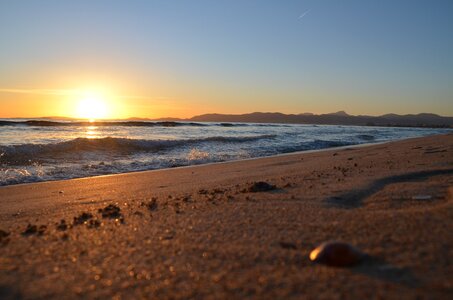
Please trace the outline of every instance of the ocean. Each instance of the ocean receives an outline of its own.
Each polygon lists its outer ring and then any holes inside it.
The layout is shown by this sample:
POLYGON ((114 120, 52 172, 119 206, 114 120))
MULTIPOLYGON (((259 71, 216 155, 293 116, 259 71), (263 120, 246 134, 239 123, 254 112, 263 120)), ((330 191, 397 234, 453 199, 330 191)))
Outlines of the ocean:
POLYGON ((42 120, 0 119, 0 185, 5 185, 85 177, 101 175, 168 168, 268 156, 278 154, 343 146, 382 142, 451 132, 451 129, 406 128, 350 126, 317 125, 218 123, 168 122, 115 121, 89 122, 42 120))

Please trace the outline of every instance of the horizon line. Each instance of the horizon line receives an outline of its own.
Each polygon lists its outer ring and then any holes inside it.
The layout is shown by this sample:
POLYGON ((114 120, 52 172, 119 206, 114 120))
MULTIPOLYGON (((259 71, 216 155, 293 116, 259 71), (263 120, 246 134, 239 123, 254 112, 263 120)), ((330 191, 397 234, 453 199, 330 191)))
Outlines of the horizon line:
MULTIPOLYGON (((311 116, 334 115, 349 117, 381 117, 389 115, 404 116, 432 115, 439 116, 437 117, 452 118, 453 115, 442 115, 435 113, 430 112, 408 113, 404 114, 394 113, 391 112, 378 115, 359 114, 355 115, 353 114, 349 114, 345 111, 341 111, 326 113, 313 113, 309 112, 295 113, 284 113, 276 111, 253 111, 255 112, 239 113, 222 113, 212 112, 204 113, 185 118, 181 117, 173 117, 169 116, 163 117, 138 117, 134 116, 123 118, 100 118, 95 120, 101 121, 116 120, 143 119, 152 120, 172 119, 185 120, 190 120, 196 117, 208 115, 221 115, 238 116, 254 114, 281 114, 287 116, 304 116, 302 115, 311 116)), ((55 119, 62 118, 60 119, 83 120, 91 120, 88 118, 80 118, 61 115, 59 116, 44 116, 22 117, 4 117, 0 116, 0 119, 55 119)))

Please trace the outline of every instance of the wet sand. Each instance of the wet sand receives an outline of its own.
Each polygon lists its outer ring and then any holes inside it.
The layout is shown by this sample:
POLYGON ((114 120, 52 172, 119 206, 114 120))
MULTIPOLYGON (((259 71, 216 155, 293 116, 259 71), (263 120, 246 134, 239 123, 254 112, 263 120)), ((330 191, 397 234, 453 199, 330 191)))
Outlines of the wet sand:
POLYGON ((453 299, 453 134, 448 134, 355 148, 353 147, 217 164, 71 180, 0 187, 0 299, 44 298, 63 299, 81 298, 150 299, 241 299, 364 299, 375 298, 398 299, 453 299), (368 255, 354 267, 337 268, 314 263, 309 260, 309 252, 319 244, 330 239, 348 242, 368 255))

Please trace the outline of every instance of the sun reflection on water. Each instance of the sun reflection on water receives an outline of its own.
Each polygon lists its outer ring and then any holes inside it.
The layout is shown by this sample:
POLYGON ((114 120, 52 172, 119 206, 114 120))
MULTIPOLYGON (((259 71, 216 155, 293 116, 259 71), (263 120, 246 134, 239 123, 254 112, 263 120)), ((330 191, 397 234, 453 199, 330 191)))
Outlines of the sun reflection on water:
POLYGON ((97 130, 97 126, 88 126, 86 129, 86 138, 91 139, 97 138, 99 135, 99 131, 97 130))

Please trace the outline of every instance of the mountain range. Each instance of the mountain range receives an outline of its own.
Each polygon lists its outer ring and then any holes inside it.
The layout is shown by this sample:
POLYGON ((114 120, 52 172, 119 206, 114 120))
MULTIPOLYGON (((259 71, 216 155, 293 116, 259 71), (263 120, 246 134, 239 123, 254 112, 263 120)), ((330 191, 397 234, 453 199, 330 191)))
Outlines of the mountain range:
MULTIPOLYGON (((400 115, 392 113, 386 114, 379 116, 357 115, 351 115, 343 111, 337 111, 339 112, 324 114, 303 113, 297 114, 285 114, 277 112, 256 112, 244 114, 221 114, 215 113, 198 115, 190 118, 179 118, 169 117, 153 119, 149 118, 139 118, 135 117, 116 121, 150 121, 173 122, 213 122, 236 123, 269 123, 304 124, 331 125, 346 125, 369 126, 417 127, 453 128, 453 117, 442 116, 431 113, 412 114, 400 115)), ((60 120, 76 120, 72 118, 58 117, 33 118, 35 119, 60 120)))
MULTIPOLYGON (((347 125, 370 126, 385 126, 408 127, 440 127, 453 128, 453 117, 438 116, 437 114, 427 113, 400 115, 396 114, 387 114, 379 116, 356 115, 350 115, 343 111, 338 112, 318 115, 310 113, 292 114, 286 114, 275 112, 257 112, 245 114, 216 114, 218 113, 198 115, 188 119, 168 118, 153 119, 157 121, 182 121, 205 122, 230 122, 253 123, 280 123, 303 124, 347 125)), ((134 120, 146 120, 144 119, 131 118, 134 120)))

